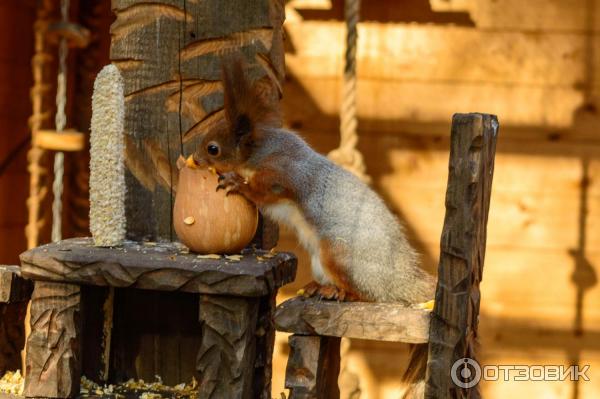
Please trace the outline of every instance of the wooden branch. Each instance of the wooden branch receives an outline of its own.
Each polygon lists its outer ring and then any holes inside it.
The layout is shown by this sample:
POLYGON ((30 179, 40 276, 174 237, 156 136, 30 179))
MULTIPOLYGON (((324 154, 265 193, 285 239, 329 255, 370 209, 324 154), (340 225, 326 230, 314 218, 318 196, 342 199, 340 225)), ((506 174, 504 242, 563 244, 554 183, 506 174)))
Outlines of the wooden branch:
POLYGON ((17 266, 0 266, 0 303, 10 303, 26 301, 30 299, 33 288, 33 285, 31 281, 21 277, 21 268, 17 266))
POLYGON ((253 382, 254 362, 256 351, 256 340, 258 309, 258 300, 220 296, 202 295, 200 301, 200 312, 199 317, 202 324, 202 341, 197 360, 197 370, 201 375, 199 383, 199 398, 229 398, 252 399, 259 397, 254 392, 253 382))
POLYGON ((80 321, 80 287, 75 285, 43 282, 36 282, 32 297, 31 312, 31 334, 27 341, 27 355, 26 360, 27 374, 24 393, 26 397, 68 398, 79 394, 81 372, 80 335, 81 328, 80 321))
POLYGON ((430 313, 426 310, 407 307, 401 304, 385 303, 340 302, 321 300, 310 298, 295 297, 285 302, 278 307, 275 316, 275 324, 278 331, 291 332, 296 334, 332 336, 395 342, 424 343, 428 341, 430 313))
POLYGON ((430 327, 430 340, 428 356, 426 398, 464 398, 478 396, 475 388, 463 389, 454 385, 450 377, 450 372, 454 362, 465 357, 474 358, 474 347, 476 340, 480 300, 479 283, 481 279, 485 253, 486 231, 493 173, 495 149, 498 130, 498 122, 496 116, 481 114, 456 114, 453 119, 448 184, 446 198, 446 213, 441 241, 441 253, 438 271, 438 283, 433 314, 430 327))
POLYGON ((291 335, 288 340, 291 349, 286 370, 285 387, 290 389, 289 399, 339 399, 340 395, 338 384, 338 379, 340 368, 340 344, 341 338, 333 337, 311 336, 291 335))
POLYGON ((181 246, 174 243, 153 243, 146 245, 142 243, 126 242, 122 247, 108 248, 94 247, 91 238, 76 238, 35 248, 21 254, 22 272, 24 276, 35 280, 63 282, 118 287, 127 287, 157 290, 241 296, 260 296, 267 295, 273 290, 294 280, 297 260, 290 253, 279 253, 272 257, 259 259, 259 255, 272 256, 263 251, 245 255, 238 261, 225 258, 210 259, 185 252, 181 246))

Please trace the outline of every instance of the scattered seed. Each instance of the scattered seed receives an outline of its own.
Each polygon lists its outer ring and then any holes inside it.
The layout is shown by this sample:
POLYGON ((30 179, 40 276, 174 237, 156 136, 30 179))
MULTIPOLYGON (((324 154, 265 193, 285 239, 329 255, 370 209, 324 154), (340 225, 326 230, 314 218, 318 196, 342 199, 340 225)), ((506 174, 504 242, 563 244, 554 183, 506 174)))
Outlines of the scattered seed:
POLYGON ((184 219, 184 224, 189 225, 193 225, 195 222, 195 218, 193 216, 189 216, 184 219))

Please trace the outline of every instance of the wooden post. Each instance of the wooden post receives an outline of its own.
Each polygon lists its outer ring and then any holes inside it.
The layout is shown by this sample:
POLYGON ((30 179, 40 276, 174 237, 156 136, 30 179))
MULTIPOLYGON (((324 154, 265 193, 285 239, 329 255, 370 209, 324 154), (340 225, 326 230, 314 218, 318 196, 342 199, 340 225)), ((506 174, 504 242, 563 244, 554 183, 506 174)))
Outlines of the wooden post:
POLYGON ((27 376, 25 385, 24 396, 31 397, 62 398, 74 397, 79 394, 81 371, 80 341, 81 337, 80 312, 80 287, 76 285, 37 281, 35 285, 32 298, 31 313, 31 333, 27 341, 27 356, 26 360, 27 376))
MULTIPOLYGON (((173 238, 171 215, 172 197, 170 190, 176 178, 175 162, 181 151, 181 140, 186 156, 194 150, 200 135, 215 126, 223 117, 222 106, 221 57, 230 52, 241 52, 247 60, 250 79, 264 83, 265 95, 280 96, 284 69, 282 29, 284 14, 283 0, 230 0, 225 7, 221 0, 192 1, 159 0, 151 2, 140 0, 112 0, 116 19, 111 28, 111 61, 119 68, 124 79, 126 101, 125 122, 127 149, 127 187, 126 208, 128 237, 135 239, 173 238)), ((273 239, 265 238, 262 242, 270 243, 273 239)))
POLYGON ((256 347, 256 339, 255 335, 257 326, 258 300, 221 296, 202 295, 199 308, 202 325, 202 341, 197 360, 197 369, 201 376, 199 383, 199 398, 230 398, 251 399, 259 397, 253 393, 253 382, 254 362, 256 347))
POLYGON ((285 388, 291 389, 289 399, 339 399, 340 395, 338 384, 338 379, 340 368, 340 344, 341 338, 309 335, 305 336, 295 334, 289 337, 290 353, 286 370, 285 388))
MULTIPOLYGON (((496 116, 481 114, 457 114, 453 116, 448 183, 446 197, 446 212, 441 241, 441 249, 435 305, 430 326, 430 335, 425 394, 425 398, 457 398, 480 397, 475 384, 473 388, 458 387, 453 381, 451 374, 453 364, 463 358, 475 359, 475 351, 480 300, 479 284, 481 280, 485 253, 487 223, 493 173, 495 149, 499 125, 496 116)), ((464 367, 458 367, 458 375, 464 367)), ((457 380, 462 384, 469 381, 457 380)))
POLYGON ((0 266, 0 375, 2 375, 7 371, 13 371, 21 368, 21 351, 24 347, 25 341, 25 336, 24 321, 28 302, 31 295, 32 283, 28 280, 26 280, 20 277, 20 268, 16 266, 0 266))

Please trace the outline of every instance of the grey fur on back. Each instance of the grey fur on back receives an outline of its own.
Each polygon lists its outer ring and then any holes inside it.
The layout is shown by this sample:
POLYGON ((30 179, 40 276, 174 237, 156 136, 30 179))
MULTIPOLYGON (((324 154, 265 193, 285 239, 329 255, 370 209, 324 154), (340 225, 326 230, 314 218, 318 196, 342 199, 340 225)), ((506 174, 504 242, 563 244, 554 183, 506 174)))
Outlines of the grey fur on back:
POLYGON ((351 173, 334 164, 330 160, 314 151, 297 134, 281 129, 267 131, 263 142, 258 145, 249 164, 285 151, 285 156, 271 158, 287 164, 275 166, 279 170, 286 170, 286 175, 292 182, 292 187, 301 188, 295 192, 299 207, 306 221, 315 228, 320 239, 325 240, 335 247, 343 248, 341 258, 336 258, 336 262, 344 269, 357 293, 366 300, 382 302, 394 302, 417 303, 433 299, 435 284, 433 277, 420 268, 418 255, 408 242, 402 226, 383 201, 375 192, 351 173), (277 140, 269 140, 270 135, 277 135, 277 140), (285 145, 282 151, 282 141, 285 145))

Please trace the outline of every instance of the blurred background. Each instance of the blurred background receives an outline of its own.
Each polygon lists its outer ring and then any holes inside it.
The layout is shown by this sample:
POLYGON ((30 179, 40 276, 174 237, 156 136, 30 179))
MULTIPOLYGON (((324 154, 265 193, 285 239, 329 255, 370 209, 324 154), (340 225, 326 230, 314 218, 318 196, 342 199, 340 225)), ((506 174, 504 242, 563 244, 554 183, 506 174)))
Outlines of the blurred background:
MULTIPOLYGON (((480 363, 507 365, 590 365, 588 381, 545 382, 483 381, 482 392, 488 398, 522 397, 543 398, 600 398, 600 289, 597 284, 600 256, 600 0, 371 0, 362 2, 358 44, 358 115, 359 145, 375 188, 404 221, 427 269, 435 272, 439 253, 439 240, 443 222, 451 116, 457 112, 481 112, 497 114, 501 124, 489 221, 480 318, 480 363)), ((286 79, 283 102, 286 123, 318 150, 325 153, 338 146, 345 30, 342 0, 294 0, 286 3, 286 79)), ((18 254, 26 249, 27 199, 29 195, 28 156, 30 129, 34 25, 39 2, 34 0, 0 0, 0 228, 0 264, 18 264, 18 254)), ((99 68, 109 62, 109 27, 113 20, 109 0, 71 0, 71 18, 91 30, 93 39, 87 48, 70 52, 68 126, 89 132, 91 87, 99 68)), ((400 379, 409 352, 406 345, 353 340, 344 343, 343 371, 340 380, 343 398, 396 399, 403 389, 400 379)), ((66 153, 63 233, 64 237, 89 235, 87 220, 87 153, 66 153)), ((281 290, 280 301, 291 296, 310 279, 307 257, 290 233, 283 230, 278 249, 294 251, 301 258, 297 282, 281 290)), ((283 391, 283 377, 288 350, 285 335, 277 335, 273 388, 275 398, 283 391)), ((39 243, 50 241, 50 194, 41 197, 45 223, 40 226, 39 243)), ((49 189, 52 174, 42 176, 44 186, 49 189)), ((41 123, 52 126, 54 110, 41 123)), ((43 72, 55 77, 56 64, 43 72)), ((40 164, 50 168, 50 156, 40 164)), ((53 97, 45 107, 52 110, 53 97)))

